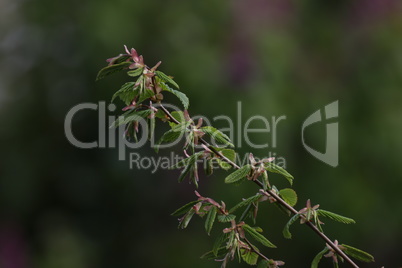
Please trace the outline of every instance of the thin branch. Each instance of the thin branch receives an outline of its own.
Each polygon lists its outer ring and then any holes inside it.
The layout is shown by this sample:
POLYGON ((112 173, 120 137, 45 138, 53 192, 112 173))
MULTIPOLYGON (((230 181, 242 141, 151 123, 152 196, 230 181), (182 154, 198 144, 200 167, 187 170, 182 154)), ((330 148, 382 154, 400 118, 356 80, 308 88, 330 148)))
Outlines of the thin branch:
MULTIPOLYGON (((334 250, 351 265, 356 268, 360 267, 357 265, 337 246, 323 233, 311 222, 306 220, 305 224, 308 226, 319 236, 334 250)), ((271 190, 266 190, 267 193, 271 196, 276 199, 278 203, 279 203, 293 214, 298 214, 298 211, 297 211, 292 207, 288 204, 274 192, 271 190)), ((263 185, 259 185, 260 187, 263 185)), ((303 215, 300 216, 304 217, 303 215)))
POLYGON ((247 238, 244 238, 245 242, 246 242, 253 252, 254 252, 262 258, 268 261, 270 260, 264 255, 257 250, 256 249, 250 242, 247 238))
MULTIPOLYGON (((344 259, 352 266, 355 268, 359 268, 360 267, 356 264, 337 246, 323 233, 310 221, 306 221, 305 224, 309 227, 322 239, 338 254, 344 259)), ((220 152, 218 151, 206 141, 200 137, 199 141, 210 149, 214 153, 226 162, 236 169, 240 168, 238 165, 226 157, 220 152)), ((266 190, 267 193, 275 199, 278 203, 289 211, 293 214, 298 214, 298 211, 293 208, 274 192, 271 190, 266 190)), ((163 112, 169 117, 170 121, 175 122, 173 123, 179 124, 180 122, 176 120, 164 106, 160 102, 159 104, 163 112)), ((263 184, 257 180, 253 180, 253 182, 263 189, 263 184)), ((253 249, 256 253, 262 257, 260 253, 253 249)), ((251 243, 248 245, 252 247, 251 243)), ((249 244, 248 240, 245 241, 249 244)), ((267 259, 265 256, 263 258, 267 259)))

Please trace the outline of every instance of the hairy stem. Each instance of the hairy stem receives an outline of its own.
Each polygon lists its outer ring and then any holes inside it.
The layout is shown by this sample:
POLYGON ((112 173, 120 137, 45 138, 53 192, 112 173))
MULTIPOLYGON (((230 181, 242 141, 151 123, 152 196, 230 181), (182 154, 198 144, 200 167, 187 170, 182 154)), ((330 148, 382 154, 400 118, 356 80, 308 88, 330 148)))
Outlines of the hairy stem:
MULTIPOLYGON (((309 227, 322 239, 339 255, 350 264, 353 268, 358 268, 360 267, 356 264, 337 246, 323 233, 316 227, 316 225, 309 221, 306 221, 305 224, 309 227)), ((226 162, 236 169, 241 169, 238 165, 226 157, 220 152, 218 151, 206 141, 201 138, 198 140, 214 153, 226 162)), ((292 215, 298 214, 298 211, 291 206, 287 203, 273 191, 269 189, 265 191, 278 202, 282 206, 288 210, 292 215)), ((166 108, 159 102, 160 107, 165 114, 169 117, 170 121, 175 122, 173 123, 179 124, 180 122, 176 120, 166 108)), ((269 259, 254 249, 247 239, 245 240, 253 250, 255 252, 263 258, 267 260, 269 259)), ((253 180, 254 183, 258 185, 263 190, 263 184, 257 180, 253 180)), ((300 216, 304 217, 303 215, 300 216)))

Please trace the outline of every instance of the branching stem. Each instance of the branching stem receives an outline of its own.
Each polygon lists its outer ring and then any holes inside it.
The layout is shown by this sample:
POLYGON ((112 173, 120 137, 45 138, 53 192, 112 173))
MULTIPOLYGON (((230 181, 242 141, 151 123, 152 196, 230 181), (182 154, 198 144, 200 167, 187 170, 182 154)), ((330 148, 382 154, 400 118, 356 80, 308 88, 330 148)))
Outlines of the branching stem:
MULTIPOLYGON (((305 224, 309 227, 322 239, 339 255, 350 264, 353 268, 358 268, 360 267, 356 264, 337 246, 323 233, 316 227, 316 225, 309 221, 306 221, 305 224)), ((220 152, 218 151, 206 141, 200 137, 199 141, 211 150, 215 154, 236 169, 241 169, 238 165, 226 157, 220 152)), ((273 191, 269 189, 265 191, 278 202, 282 206, 288 210, 292 215, 298 214, 298 211, 291 206, 287 203, 273 191)), ((169 120, 177 124, 181 123, 176 120, 166 108, 160 103, 158 104, 162 110, 169 118, 169 120)), ((251 247, 254 252, 263 258, 267 260, 269 259, 259 252, 255 250, 251 243, 245 238, 246 243, 251 247)), ((263 184, 257 180, 252 181, 263 189, 263 184)), ((300 216, 304 217, 303 215, 300 216)))
POLYGON ((247 238, 244 238, 244 240, 252 250, 254 252, 262 258, 268 261, 269 261, 269 259, 257 250, 255 248, 247 238))

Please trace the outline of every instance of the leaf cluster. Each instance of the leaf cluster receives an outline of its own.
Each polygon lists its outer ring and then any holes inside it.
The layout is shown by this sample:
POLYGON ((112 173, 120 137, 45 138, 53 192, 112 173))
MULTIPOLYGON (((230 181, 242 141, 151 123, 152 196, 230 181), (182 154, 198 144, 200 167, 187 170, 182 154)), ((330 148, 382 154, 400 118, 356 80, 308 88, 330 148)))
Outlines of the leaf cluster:
MULTIPOLYGON (((205 174, 212 175, 215 168, 220 168, 229 172, 223 181, 228 184, 238 185, 249 180, 260 187, 258 192, 240 201, 228 210, 224 201, 218 202, 211 198, 205 197, 196 192, 198 199, 184 205, 171 214, 179 218, 179 229, 187 228, 195 214, 205 220, 204 225, 206 233, 210 235, 214 226, 221 225, 220 234, 213 245, 212 250, 203 255, 202 259, 213 259, 221 261, 221 267, 226 267, 227 263, 236 258, 250 265, 258 265, 259 268, 268 267, 272 268, 284 265, 283 261, 276 261, 265 256, 260 251, 253 243, 257 243, 268 248, 276 247, 263 233, 262 229, 256 226, 260 202, 268 201, 287 213, 290 217, 282 232, 284 237, 288 239, 292 237, 290 226, 299 220, 301 224, 307 223, 317 229, 320 236, 324 237, 321 218, 325 218, 345 224, 356 223, 353 219, 326 210, 318 209, 319 205, 311 206, 309 199, 305 207, 297 212, 293 207, 297 204, 298 196, 294 189, 290 188, 277 189, 275 185, 271 185, 269 178, 273 173, 279 174, 292 186, 294 178, 287 170, 275 164, 273 158, 267 158, 257 161, 250 152, 249 157, 250 162, 242 166, 237 166, 237 152, 233 149, 234 145, 227 135, 212 126, 203 126, 202 118, 196 122, 190 117, 188 110, 190 102, 188 98, 173 78, 158 70, 160 62, 151 68, 144 64, 143 57, 138 55, 135 49, 130 50, 126 48, 126 52, 108 60, 109 65, 100 70, 97 76, 97 80, 120 71, 127 71, 127 75, 134 80, 124 84, 112 95, 112 102, 118 98, 126 105, 123 109, 124 113, 110 126, 117 127, 124 126, 126 130, 126 137, 136 139, 141 121, 146 121, 149 132, 149 138, 153 137, 156 119, 169 123, 170 128, 160 137, 154 150, 158 151, 162 144, 178 141, 184 137, 184 143, 183 147, 185 158, 171 166, 171 169, 181 169, 178 181, 182 182, 187 177, 197 188, 199 181, 199 164, 203 163, 205 174), (183 111, 170 111, 163 106, 162 101, 166 92, 175 96, 182 103, 183 111), (253 227, 244 221, 251 219, 253 227)), ((331 257, 336 264, 347 255, 364 262, 375 261, 371 255, 363 251, 344 244, 338 246, 336 240, 336 247, 328 246, 314 258, 311 267, 317 267, 322 257, 331 257)))

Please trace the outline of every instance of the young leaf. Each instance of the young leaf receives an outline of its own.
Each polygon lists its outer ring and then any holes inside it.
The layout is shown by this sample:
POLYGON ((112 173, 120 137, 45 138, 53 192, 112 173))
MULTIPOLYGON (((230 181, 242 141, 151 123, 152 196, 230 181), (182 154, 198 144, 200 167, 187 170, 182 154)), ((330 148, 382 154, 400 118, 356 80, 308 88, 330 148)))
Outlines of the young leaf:
POLYGON ((216 142, 232 147, 234 147, 234 146, 230 139, 227 135, 223 133, 219 130, 211 126, 205 126, 201 128, 201 131, 213 138, 216 142))
POLYGON ((221 155, 223 155, 227 158, 233 162, 236 162, 236 152, 234 150, 230 149, 223 149, 219 151, 223 154, 221 155))
POLYGON ((342 244, 341 247, 342 245, 345 249, 343 250, 345 254, 346 254, 360 261, 365 262, 373 262, 375 261, 373 256, 370 254, 359 249, 352 247, 348 245, 342 244))
POLYGON ((164 82, 166 82, 174 86, 178 89, 179 89, 179 87, 177 83, 169 76, 160 71, 156 71, 156 73, 157 77, 158 77, 164 82))
POLYGON ((192 201, 186 204, 178 209, 172 213, 170 214, 173 216, 180 216, 188 212, 193 206, 199 202, 198 200, 194 200, 196 201, 192 201))
POLYGON ((258 254, 250 250, 242 249, 241 252, 241 256, 242 258, 247 264, 252 265, 256 265, 258 260, 258 254))
POLYGON ((140 103, 149 98, 150 98, 156 94, 151 90, 147 88, 141 92, 140 91, 140 95, 139 98, 138 103, 140 103))
POLYGON ((213 159, 210 159, 206 160, 206 164, 204 161, 204 166, 206 175, 209 176, 213 174, 213 167, 214 169, 213 163, 213 159))
POLYGON ((133 82, 128 82, 124 84, 123 84, 121 88, 117 91, 116 91, 112 97, 111 102, 113 102, 116 97, 118 97, 127 105, 129 105, 132 101, 139 93, 139 92, 137 88, 134 88, 135 83, 133 82))
POLYGON ((221 222, 229 222, 235 219, 236 217, 236 216, 232 214, 226 215, 222 214, 224 215, 218 215, 218 221, 221 222))
POLYGON ((138 121, 150 115, 152 111, 151 110, 147 110, 139 111, 129 110, 131 111, 128 111, 121 116, 119 116, 117 120, 110 126, 110 128, 115 127, 117 127, 121 125, 124 125, 132 121, 138 121))
POLYGON ((130 82, 126 83, 116 92, 115 93, 112 98, 112 103, 116 97, 118 97, 127 105, 131 104, 134 99, 142 92, 143 78, 144 80, 143 76, 140 76, 137 80, 136 82, 130 82))
POLYGON ((345 224, 349 224, 356 223, 353 219, 339 215, 335 213, 320 209, 319 209, 316 211, 319 216, 323 216, 331 219, 335 221, 337 221, 345 224))
POLYGON ((257 241, 265 246, 273 248, 276 248, 276 246, 261 234, 256 231, 255 229, 250 226, 246 224, 245 223, 242 227, 243 230, 245 231, 257 241))
POLYGON ((239 181, 246 177, 249 173, 251 171, 252 167, 251 165, 246 165, 228 175, 225 179, 225 183, 234 183, 239 181))
POLYGON ((189 157, 182 160, 178 162, 174 165, 168 168, 171 169, 175 169, 184 167, 190 164, 190 163, 194 163, 202 156, 203 152, 197 152, 189 157))
MULTIPOLYGON (((158 150, 159 148, 158 144, 159 145, 162 144, 164 142, 171 142, 176 140, 179 138, 181 138, 184 133, 185 129, 181 129, 180 127, 176 127, 164 133, 157 143, 156 144, 155 149, 158 150)), ((183 125, 181 124, 180 124, 176 126, 183 125)))
POLYGON ((258 194, 257 192, 257 194, 246 199, 242 201, 229 210, 230 213, 232 213, 238 209, 240 208, 248 205, 259 200, 261 198, 261 194, 258 194))
POLYGON ((244 219, 248 216, 250 216, 252 219, 252 215, 253 213, 252 208, 254 207, 253 204, 254 203, 249 203, 246 208, 243 212, 240 218, 239 217, 239 221, 245 220, 244 219))
POLYGON ((141 75, 143 73, 143 69, 145 68, 137 68, 137 69, 129 71, 127 73, 129 76, 134 77, 141 75))
POLYGON ((201 259, 210 260, 216 259, 224 256, 228 251, 229 250, 225 248, 227 247, 220 247, 216 252, 210 251, 206 253, 201 256, 201 259))
POLYGON ((119 54, 118 56, 108 59, 107 62, 109 62, 109 65, 116 64, 123 62, 128 60, 131 56, 126 54, 119 54))
POLYGON ((187 110, 189 106, 189 100, 187 96, 183 93, 179 91, 172 89, 171 89, 167 90, 167 91, 175 95, 181 102, 185 110, 187 110))
POLYGON ((184 229, 187 227, 190 221, 195 213, 195 211, 191 209, 191 210, 188 211, 185 215, 183 219, 179 224, 179 228, 184 229))
POLYGON ((214 158, 222 169, 227 170, 231 169, 232 166, 228 163, 218 158, 214 158))
POLYGON ((185 121, 185 119, 183 111, 172 111, 171 113, 172 117, 176 119, 179 123, 184 123, 185 121))
POLYGON ((312 268, 318 268, 318 265, 320 261, 324 254, 326 254, 328 252, 328 248, 326 247, 325 246, 324 250, 320 251, 315 257, 312 262, 311 267, 312 268))
POLYGON ((198 187, 198 180, 199 182, 198 173, 198 166, 196 162, 195 161, 191 168, 190 175, 190 182, 192 182, 196 187, 197 189, 198 187))
POLYGON ((134 125, 135 121, 132 121, 128 123, 125 128, 126 129, 125 133, 125 137, 128 139, 126 140, 138 142, 137 135, 137 133, 134 125))
POLYGON ((191 164, 189 164, 186 166, 185 167, 180 174, 179 179, 178 177, 178 182, 181 183, 190 172, 192 172, 193 165, 191 164))
POLYGON ((205 222, 205 226, 206 232, 210 235, 211 230, 213 226, 216 216, 217 212, 217 208, 214 206, 213 206, 210 211, 209 211, 205 222))
POLYGON ((262 260, 258 263, 257 268, 269 268, 269 261, 265 260, 262 260))
POLYGON ((213 246, 212 252, 213 252, 215 256, 218 256, 218 253, 219 249, 223 243, 227 240, 229 235, 228 233, 224 233, 222 232, 216 240, 213 246))
POLYGON ((98 73, 96 78, 96 82, 97 81, 104 78, 105 77, 114 73, 122 70, 126 68, 132 64, 131 62, 121 62, 121 63, 110 65, 101 69, 98 73))
MULTIPOLYGON (((228 159, 233 162, 236 162, 236 154, 234 150, 230 149, 218 149, 219 152, 228 159)), ((233 167, 230 164, 223 160, 219 158, 214 158, 218 163, 221 168, 225 170, 228 170, 233 167)))
POLYGON ((202 155, 202 152, 198 152, 183 160, 178 163, 172 167, 170 168, 174 168, 181 167, 182 163, 184 166, 184 168, 180 175, 178 179, 178 182, 182 182, 187 175, 188 174, 190 174, 190 180, 197 186, 198 184, 196 179, 194 175, 197 170, 197 162, 198 158, 202 155))
POLYGON ((297 196, 296 192, 292 189, 288 188, 286 188, 279 191, 279 195, 281 196, 283 200, 291 206, 295 206, 297 202, 297 196))
POLYGON ((263 190, 268 190, 266 189, 270 188, 270 184, 269 183, 267 171, 265 170, 262 174, 263 190))
POLYGON ((280 174, 286 178, 289 182, 292 185, 294 177, 290 174, 284 169, 281 167, 270 162, 271 163, 265 163, 265 169, 271 172, 277 173, 280 174))
POLYGON ((288 239, 290 239, 292 236, 290 232, 290 227, 293 223, 299 219, 300 215, 301 214, 294 214, 296 215, 292 216, 285 226, 283 230, 283 236, 288 239))

